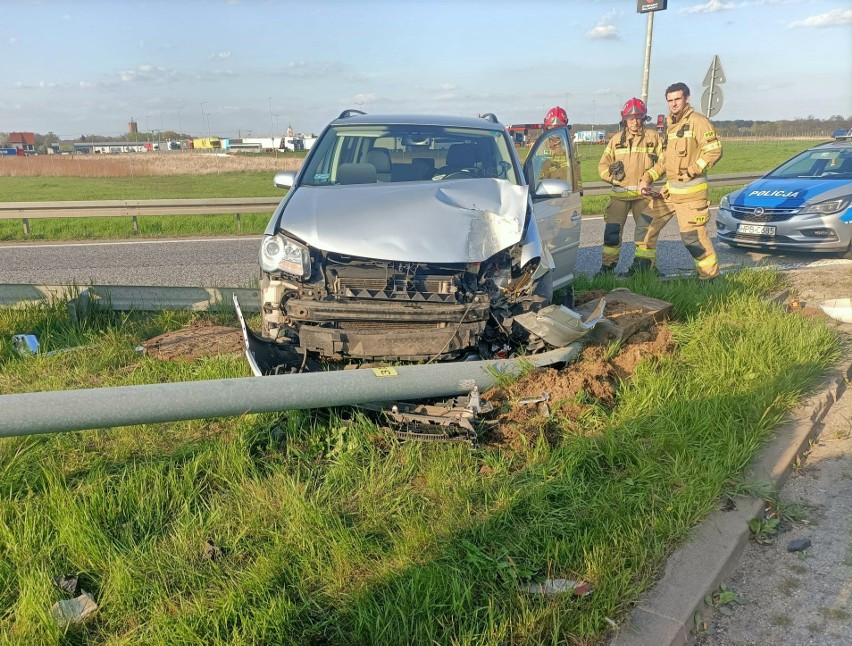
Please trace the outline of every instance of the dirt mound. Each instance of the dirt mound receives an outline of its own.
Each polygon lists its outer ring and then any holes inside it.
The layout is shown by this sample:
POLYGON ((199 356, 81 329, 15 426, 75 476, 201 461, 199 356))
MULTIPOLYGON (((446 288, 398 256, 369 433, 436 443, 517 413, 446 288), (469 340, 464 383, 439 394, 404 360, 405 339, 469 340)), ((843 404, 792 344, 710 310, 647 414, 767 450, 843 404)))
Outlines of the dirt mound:
POLYGON ((179 330, 165 333, 141 343, 148 355, 158 360, 173 360, 182 359, 190 361, 203 356, 215 356, 226 354, 242 352, 244 347, 241 332, 238 328, 214 325, 203 321, 196 321, 179 330))
POLYGON ((567 432, 582 432, 581 417, 595 406, 613 407, 615 403, 619 382, 631 377, 640 361, 670 353, 673 345, 670 329, 663 324, 649 328, 631 336, 614 356, 608 357, 608 349, 602 346, 590 346, 584 350, 581 358, 562 369, 544 368, 533 371, 506 388, 493 388, 482 395, 484 399, 491 402, 500 413, 484 441, 502 448, 516 450, 537 439, 542 432, 550 443, 556 443, 567 432))

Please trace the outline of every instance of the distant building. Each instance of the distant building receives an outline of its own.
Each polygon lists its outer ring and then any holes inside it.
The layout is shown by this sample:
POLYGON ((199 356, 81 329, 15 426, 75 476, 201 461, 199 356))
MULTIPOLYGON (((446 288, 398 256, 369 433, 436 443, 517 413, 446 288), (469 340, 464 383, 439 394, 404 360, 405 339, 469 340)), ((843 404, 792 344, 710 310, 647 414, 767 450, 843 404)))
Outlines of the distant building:
POLYGON ((35 153, 35 137, 34 133, 28 132, 11 132, 9 135, 9 146, 24 151, 24 153, 35 153))

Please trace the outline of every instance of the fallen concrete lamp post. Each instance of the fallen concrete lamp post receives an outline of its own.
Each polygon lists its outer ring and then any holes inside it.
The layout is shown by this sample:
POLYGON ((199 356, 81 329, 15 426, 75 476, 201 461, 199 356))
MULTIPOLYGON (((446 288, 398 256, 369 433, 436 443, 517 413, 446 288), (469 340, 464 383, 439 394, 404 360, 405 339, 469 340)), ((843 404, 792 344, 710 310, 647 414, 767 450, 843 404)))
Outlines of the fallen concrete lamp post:
POLYGON ((495 385, 500 375, 519 375, 525 366, 539 367, 572 361, 583 347, 579 342, 544 353, 522 358, 380 368, 271 376, 88 389, 0 395, 0 437, 6 437, 218 417, 298 409, 321 408, 378 402, 416 400, 469 394, 476 386, 481 392, 495 385))

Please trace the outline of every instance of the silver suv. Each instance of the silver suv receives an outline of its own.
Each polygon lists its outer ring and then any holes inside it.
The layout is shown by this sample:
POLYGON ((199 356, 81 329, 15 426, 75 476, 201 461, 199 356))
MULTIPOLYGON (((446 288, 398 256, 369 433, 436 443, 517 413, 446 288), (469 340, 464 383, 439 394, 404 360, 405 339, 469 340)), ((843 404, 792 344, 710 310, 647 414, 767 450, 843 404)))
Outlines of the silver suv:
POLYGON ((565 337, 548 337, 548 326, 576 315, 566 308, 550 307, 555 289, 571 287, 579 244, 581 201, 572 172, 573 151, 567 127, 545 132, 522 166, 506 130, 492 114, 479 118, 400 115, 371 115, 348 109, 324 129, 298 172, 277 173, 274 185, 289 189, 268 224, 260 249, 262 330, 260 336, 246 329, 247 353, 256 375, 318 369, 320 360, 352 360, 363 362, 448 360, 470 356, 491 357, 540 349, 565 337), (552 316, 542 323, 542 311, 552 316))

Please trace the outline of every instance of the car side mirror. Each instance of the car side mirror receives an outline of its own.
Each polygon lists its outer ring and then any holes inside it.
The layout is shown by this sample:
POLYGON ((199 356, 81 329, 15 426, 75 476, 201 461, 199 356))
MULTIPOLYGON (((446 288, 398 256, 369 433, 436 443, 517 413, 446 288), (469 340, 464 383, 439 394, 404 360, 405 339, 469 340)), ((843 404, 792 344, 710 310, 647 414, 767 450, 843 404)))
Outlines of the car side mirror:
POLYGON ((534 193, 536 197, 565 197, 571 194, 572 188, 568 181, 557 179, 543 179, 538 185, 534 193))
POLYGON ((275 174, 273 182, 275 187, 280 188, 291 188, 295 182, 296 172, 292 171, 283 171, 275 174))

